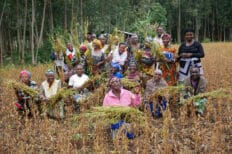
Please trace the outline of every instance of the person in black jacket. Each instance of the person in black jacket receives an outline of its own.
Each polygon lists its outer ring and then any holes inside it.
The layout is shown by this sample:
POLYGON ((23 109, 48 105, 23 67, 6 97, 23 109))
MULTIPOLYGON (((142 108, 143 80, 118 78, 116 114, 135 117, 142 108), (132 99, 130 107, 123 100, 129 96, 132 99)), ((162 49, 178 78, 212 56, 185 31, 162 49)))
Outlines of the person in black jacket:
POLYGON ((190 76, 190 67, 197 67, 200 69, 200 73, 201 75, 203 74, 203 70, 200 57, 201 58, 203 58, 205 56, 203 47, 202 46, 199 42, 194 40, 194 30, 190 28, 186 28, 184 32, 185 42, 180 45, 178 53, 178 57, 177 59, 179 62, 180 67, 179 68, 179 79, 177 79, 181 82, 185 80, 186 78, 190 76))

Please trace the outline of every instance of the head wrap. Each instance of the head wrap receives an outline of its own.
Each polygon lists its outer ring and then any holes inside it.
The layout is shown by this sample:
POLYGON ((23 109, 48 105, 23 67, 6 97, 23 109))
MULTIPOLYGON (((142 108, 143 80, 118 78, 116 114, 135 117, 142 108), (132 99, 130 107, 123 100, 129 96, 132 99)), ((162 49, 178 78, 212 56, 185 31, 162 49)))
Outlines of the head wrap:
POLYGON ((20 75, 20 78, 24 75, 28 76, 30 78, 31 77, 31 73, 30 72, 26 70, 23 70, 21 71, 19 77, 20 75), (30 73, 30 74, 29 75, 29 73, 30 73))
POLYGON ((138 39, 138 35, 137 34, 133 34, 131 37, 131 39, 138 39))
POLYGON ((162 39, 165 38, 169 39, 170 40, 171 39, 171 35, 170 35, 167 33, 166 33, 162 35, 162 39))
POLYGON ((80 48, 79 49, 85 52, 87 49, 88 48, 84 45, 80 45, 80 48))
POLYGON ((162 71, 160 69, 156 69, 154 72, 154 74, 158 74, 162 75, 162 71))
POLYGON ((99 36, 99 39, 107 39, 106 35, 102 34, 99 36))
POLYGON ((194 29, 192 28, 186 28, 184 31, 184 36, 187 32, 191 32, 194 33, 194 29))
POLYGON ((117 69, 117 71, 120 71, 121 69, 120 63, 118 62, 112 62, 111 65, 112 67, 117 69))
POLYGON ((94 38, 93 43, 96 44, 99 48, 100 50, 102 47, 102 45, 100 41, 101 40, 95 39, 94 38))
POLYGON ((114 82, 120 82, 120 79, 116 77, 114 77, 110 79, 109 83, 110 87, 114 82))
POLYGON ((52 69, 48 69, 45 73, 46 77, 48 75, 55 75, 55 73, 52 69))

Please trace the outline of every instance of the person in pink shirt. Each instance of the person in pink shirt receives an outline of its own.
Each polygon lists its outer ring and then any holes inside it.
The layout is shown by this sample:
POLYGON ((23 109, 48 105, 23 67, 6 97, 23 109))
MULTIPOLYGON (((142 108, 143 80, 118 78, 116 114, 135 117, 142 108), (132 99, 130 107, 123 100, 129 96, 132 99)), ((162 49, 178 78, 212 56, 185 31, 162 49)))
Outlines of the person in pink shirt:
POLYGON ((110 81, 110 85, 111 89, 105 96, 103 103, 103 106, 134 106, 136 107, 140 105, 141 103, 141 97, 139 93, 140 90, 139 87, 136 87, 134 90, 135 94, 127 90, 122 88, 121 84, 120 79, 113 77, 110 81))

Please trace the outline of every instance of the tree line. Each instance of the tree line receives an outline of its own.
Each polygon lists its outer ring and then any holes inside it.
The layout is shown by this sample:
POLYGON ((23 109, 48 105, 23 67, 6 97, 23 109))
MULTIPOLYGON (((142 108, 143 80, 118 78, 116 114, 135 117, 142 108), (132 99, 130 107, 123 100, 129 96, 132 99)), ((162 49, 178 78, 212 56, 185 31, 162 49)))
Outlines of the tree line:
POLYGON ((120 30, 134 33, 138 33, 140 37, 155 36, 155 28, 160 25, 164 27, 165 31, 171 34, 173 42, 180 43, 182 38, 182 32, 184 28, 191 27, 195 29, 196 39, 203 41, 232 41, 232 0, 197 0, 193 1, 185 0, 124 0, 10 0, 2 0, 0 3, 0 63, 3 64, 8 62, 15 63, 16 61, 23 64, 28 63, 35 64, 39 62, 46 62, 49 58, 49 54, 51 51, 51 44, 49 44, 49 37, 60 31, 70 32, 73 27, 77 25, 79 40, 82 41, 86 32, 86 25, 88 30, 97 34, 103 33, 111 33, 116 26, 120 30))

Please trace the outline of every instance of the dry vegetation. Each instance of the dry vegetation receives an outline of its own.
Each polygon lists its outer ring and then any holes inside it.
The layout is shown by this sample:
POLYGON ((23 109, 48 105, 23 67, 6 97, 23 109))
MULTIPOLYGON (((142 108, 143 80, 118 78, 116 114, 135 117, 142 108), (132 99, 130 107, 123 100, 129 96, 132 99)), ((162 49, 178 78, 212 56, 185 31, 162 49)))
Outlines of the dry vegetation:
MULTIPOLYGON (((131 125, 136 136, 134 140, 127 140, 124 136, 119 134, 113 141, 110 136, 110 128, 105 117, 93 118, 86 116, 73 115, 72 107, 67 105, 67 118, 63 121, 59 121, 43 118, 36 117, 32 119, 19 119, 14 104, 16 99, 13 90, 6 87, 4 83, 8 80, 17 80, 19 72, 23 68, 13 67, 0 69, 1 74, 0 81, 1 86, 0 113, 0 153, 94 153, 232 153, 232 97, 232 93, 231 89, 232 85, 232 57, 231 55, 232 43, 212 43, 208 44, 203 44, 207 56, 203 59, 203 63, 205 76, 208 80, 208 92, 223 88, 226 95, 209 95, 207 106, 207 110, 203 116, 196 116, 194 107, 191 101, 184 105, 170 104, 162 119, 152 119, 149 113, 144 113, 141 121, 136 118, 137 111, 134 116, 131 116, 132 120, 131 125)), ((102 98, 106 90, 104 86, 101 86, 90 99, 82 104, 81 113, 86 113, 91 106, 96 106, 101 104, 102 98)), ((42 65, 34 67, 25 67, 32 72, 34 80, 40 84, 44 79, 44 71, 52 65, 42 65)), ((142 118, 140 113, 137 118, 142 118)))

